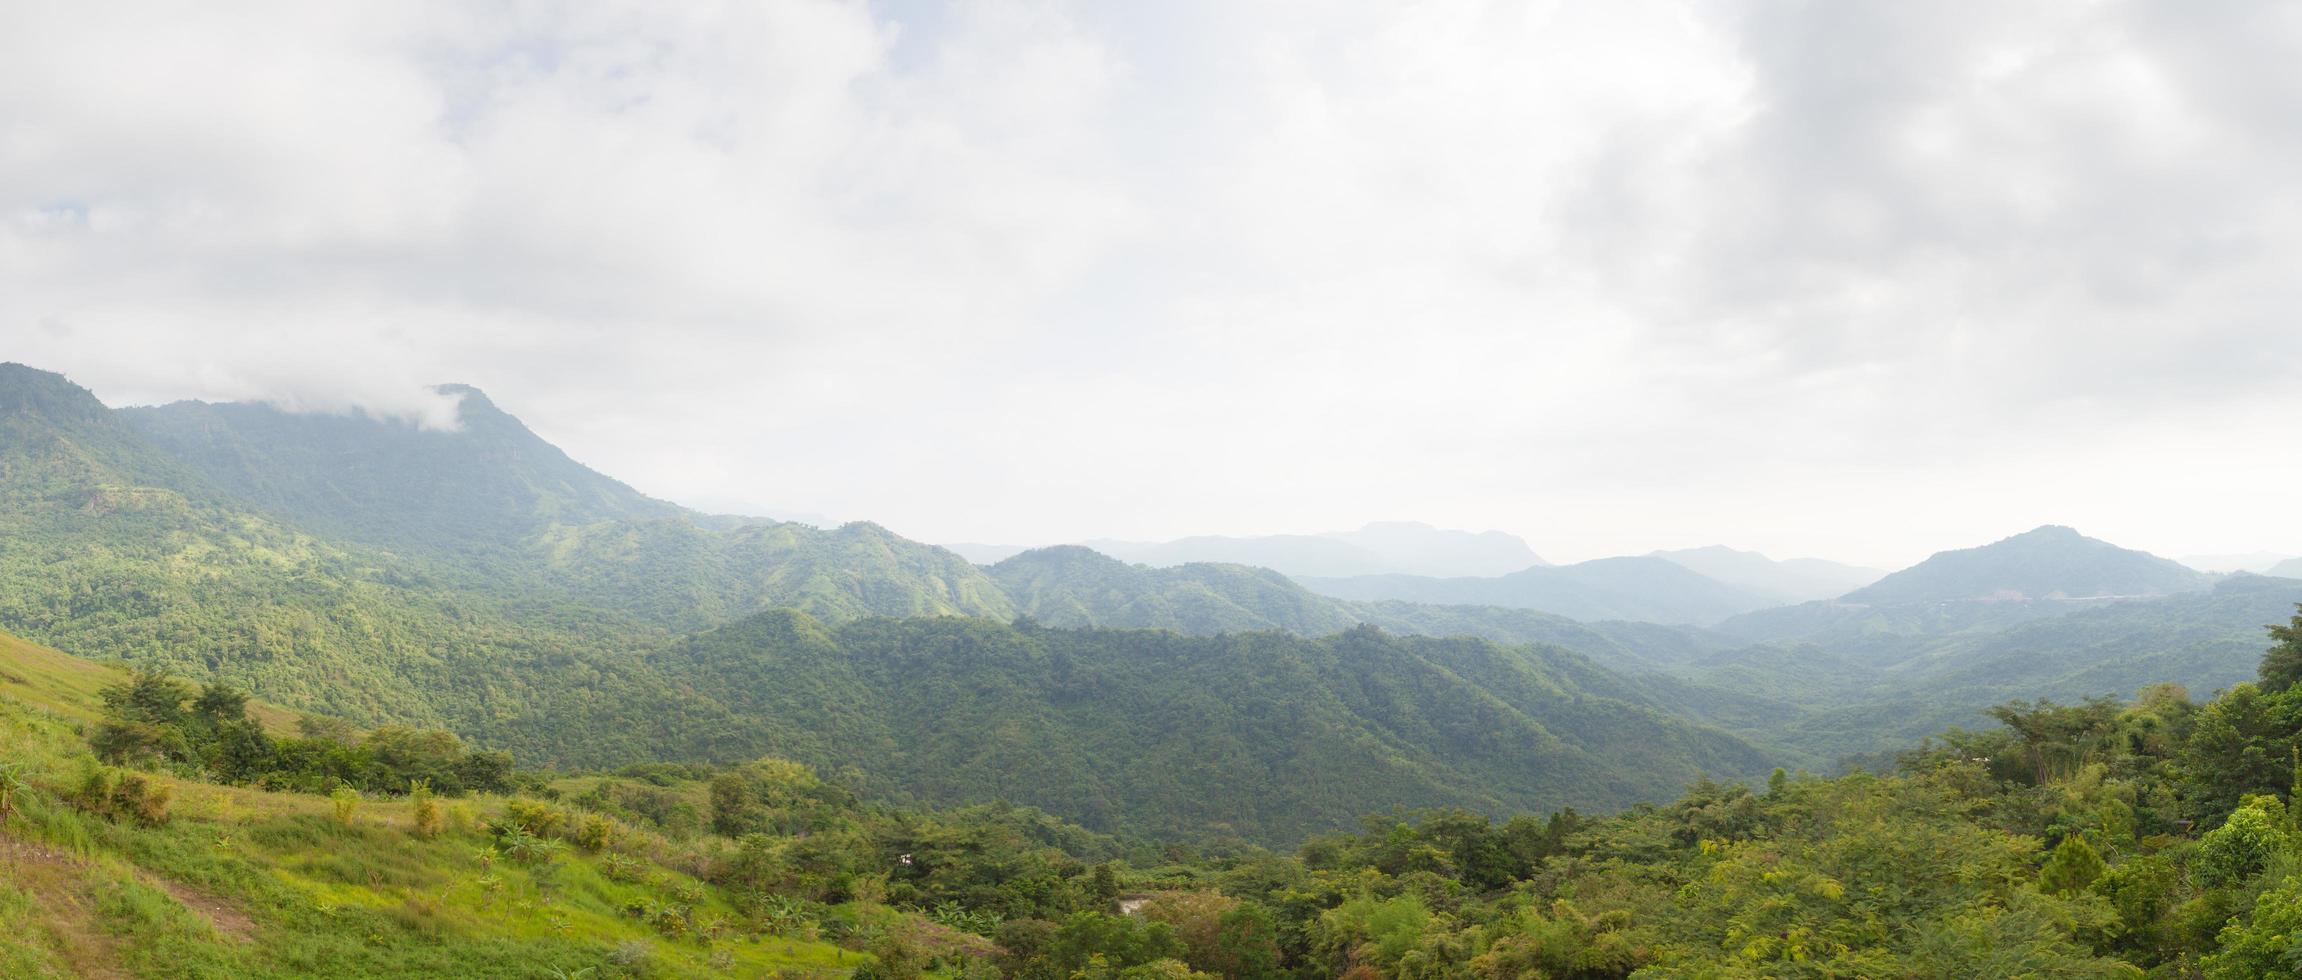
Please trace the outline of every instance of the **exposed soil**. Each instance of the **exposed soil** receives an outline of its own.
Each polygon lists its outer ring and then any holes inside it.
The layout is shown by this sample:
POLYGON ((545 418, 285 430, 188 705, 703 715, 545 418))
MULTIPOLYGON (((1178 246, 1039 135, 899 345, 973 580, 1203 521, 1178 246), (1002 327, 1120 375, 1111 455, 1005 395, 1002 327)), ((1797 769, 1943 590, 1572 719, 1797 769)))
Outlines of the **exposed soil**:
POLYGON ((44 914, 45 936, 11 938, 31 939, 52 952, 73 976, 106 980, 130 976, 119 965, 116 938, 102 928, 82 862, 49 846, 0 833, 0 873, 5 873, 13 883, 29 892, 44 914))

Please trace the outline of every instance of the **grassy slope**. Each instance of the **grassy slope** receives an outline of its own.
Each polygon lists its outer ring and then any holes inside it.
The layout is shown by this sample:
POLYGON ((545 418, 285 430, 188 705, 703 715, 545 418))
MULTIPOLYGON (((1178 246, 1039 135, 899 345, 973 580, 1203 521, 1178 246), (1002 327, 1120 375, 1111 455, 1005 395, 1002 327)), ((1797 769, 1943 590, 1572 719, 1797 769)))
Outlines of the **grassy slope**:
MULTIPOLYGON (((29 763, 34 784, 0 834, 0 976, 390 976, 529 977, 602 966, 620 943, 645 943, 656 972, 669 975, 759 974, 776 969, 845 972, 863 957, 830 944, 793 939, 697 941, 663 939, 618 910, 633 900, 671 902, 682 889, 703 894, 697 916, 729 916, 733 911, 685 872, 657 861, 649 881, 621 884, 603 877, 597 857, 570 853, 545 876, 501 860, 482 868, 487 839, 477 823, 502 805, 492 797, 447 801, 447 831, 431 841, 413 835, 411 808, 400 800, 363 802, 349 826, 335 822, 329 799, 153 777, 174 789, 173 821, 157 829, 116 825, 61 802, 82 767, 91 763, 81 730, 97 713, 95 691, 121 677, 118 671, 0 635, 0 762, 29 763)), ((640 858, 679 861, 665 842, 635 836, 630 845, 640 858)), ((263 706, 268 724, 289 716, 263 706)))

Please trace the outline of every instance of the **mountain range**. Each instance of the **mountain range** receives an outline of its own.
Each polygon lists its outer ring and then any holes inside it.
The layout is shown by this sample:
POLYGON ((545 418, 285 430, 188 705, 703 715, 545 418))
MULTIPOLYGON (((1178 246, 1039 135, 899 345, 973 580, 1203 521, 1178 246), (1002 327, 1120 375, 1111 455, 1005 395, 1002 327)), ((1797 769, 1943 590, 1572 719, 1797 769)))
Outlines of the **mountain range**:
MULTIPOLYGON (((1271 569, 1285 575, 1319 577, 1389 574, 1476 576, 1497 575, 1546 564, 1521 538, 1498 531, 1473 532, 1438 528, 1419 522, 1373 522, 1353 531, 1253 536, 1197 536, 1161 542, 1145 542, 1099 539, 1080 542, 1082 546, 1123 561, 1160 568, 1199 563, 1239 564, 1271 569)), ((947 546, 975 562, 991 565, 1032 549, 1028 547, 962 543, 947 546)))
POLYGON ((1344 823, 1371 806, 1433 802, 1489 809, 1622 805, 1666 793, 1697 772, 1736 775, 1884 750, 2012 696, 2113 694, 2158 679, 2209 689, 2239 680, 2259 650, 2260 627, 2302 597, 2295 578, 2208 575, 2053 526, 1941 555, 1891 575, 1707 548, 1472 576, 1304 577, 1219 561, 1153 567, 1071 545, 1019 553, 987 566, 864 522, 830 528, 700 513, 652 498, 572 460, 473 388, 457 387, 462 425, 450 432, 360 415, 300 415, 261 405, 182 404, 115 410, 56 374, 0 364, 0 627, 73 652, 234 681, 284 705, 353 719, 443 727, 538 762, 589 767, 645 759, 741 760, 770 752, 844 770, 888 797, 942 803, 1013 798, 1105 830, 1170 834, 1217 830, 1278 842, 1344 823))
POLYGON ((1298 579, 1306 587, 1321 594, 1352 600, 1388 600, 1450 605, 1482 605, 1540 610, 1583 620, 1626 620, 1665 623, 1708 624, 1738 614, 1781 604, 1780 600, 1710 578, 1664 557, 1641 556, 1598 559, 1564 566, 1539 566, 1500 576, 1441 578, 1405 575, 1387 575, 1298 579))
MULTIPOLYGON (((1347 823, 1371 801, 1449 800, 1482 807, 1617 806, 1666 793, 1697 772, 1756 772, 1765 761, 1751 745, 1648 699, 1641 685, 1562 648, 1392 636, 1273 572, 1213 564, 1158 571, 1064 550, 988 569, 865 523, 825 529, 689 513, 580 466, 471 389, 461 389, 463 425, 448 432, 363 416, 298 416, 265 406, 184 404, 114 411, 57 375, 8 364, 0 381, 0 627, 79 653, 238 683, 289 707, 339 714, 357 723, 440 726, 538 762, 591 767, 645 759, 732 761, 773 753, 846 768, 898 797, 950 802, 1005 798, 1044 805, 1102 828, 1141 832, 1222 825, 1267 842, 1347 823), (1146 782, 1225 761, 1229 746, 1324 774, 1290 797, 1247 782, 1190 797, 1146 782), (1005 620, 1020 616, 1085 626, 1113 620, 1157 630, 1057 629, 1005 620), (925 751, 928 738, 966 747, 965 757, 925 751), (1635 772, 1605 765, 1618 756, 1643 759, 1635 772), (826 741, 824 732, 885 733, 826 741), (1123 744, 1089 734, 1128 732, 1123 744)), ((1561 619, 1505 610, 1486 629, 1601 636, 1561 619)), ((1451 625, 1468 610, 1402 611, 1451 625)))

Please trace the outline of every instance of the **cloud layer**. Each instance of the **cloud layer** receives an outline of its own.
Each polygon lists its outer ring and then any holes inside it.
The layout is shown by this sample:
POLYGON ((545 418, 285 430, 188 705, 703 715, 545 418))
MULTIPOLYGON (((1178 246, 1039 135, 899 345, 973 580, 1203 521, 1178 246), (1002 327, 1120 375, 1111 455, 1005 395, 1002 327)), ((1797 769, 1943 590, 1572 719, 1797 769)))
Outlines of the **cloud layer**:
POLYGON ((2302 549, 2278 491, 2302 473, 2279 456, 2300 410, 2302 251, 2302 12, 2240 3, 1037 4, 244 4, 109 10, 35 0, 0 12, 0 355, 66 371, 115 404, 201 396, 445 418, 427 383, 473 382, 583 459, 652 492, 874 518, 915 536, 1022 541, 1348 527, 1379 516, 1509 529, 1564 557, 1715 541, 1883 563, 2053 520, 2166 551, 2302 549))

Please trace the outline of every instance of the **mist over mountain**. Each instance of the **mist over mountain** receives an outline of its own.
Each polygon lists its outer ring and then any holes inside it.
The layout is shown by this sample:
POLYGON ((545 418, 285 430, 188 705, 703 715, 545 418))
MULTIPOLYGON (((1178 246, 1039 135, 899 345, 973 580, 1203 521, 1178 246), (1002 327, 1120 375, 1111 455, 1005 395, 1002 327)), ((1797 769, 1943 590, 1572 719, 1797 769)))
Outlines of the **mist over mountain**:
POLYGON ((1773 597, 1787 603, 1834 597, 1879 580, 1886 572, 1812 558, 1796 558, 1777 561, 1759 553, 1718 546, 1654 552, 1651 556, 1666 559, 1715 580, 1763 596, 1773 597))
POLYGON ((2282 563, 2296 559, 2294 555, 2265 551, 2256 551, 2234 554, 2186 555, 2175 559, 2182 564, 2195 569, 2211 573, 2250 572, 2263 575, 2282 563))
POLYGON ((1479 578, 1384 575, 1337 578, 1298 578, 1308 588, 1325 595, 1354 600, 1390 600, 1447 605, 1470 605, 1533 609, 1581 620, 1625 620, 1645 622, 1707 624, 1741 613, 1781 604, 1779 599, 1717 581, 1666 558, 1648 556, 1601 559, 1564 566, 1540 566, 1505 575, 1479 578))
POLYGON ((2281 562, 2266 570, 2264 574, 2272 576, 2302 579, 2302 558, 2292 558, 2281 562))
POLYGON ((270 512, 342 539, 410 552, 461 555, 517 547, 550 526, 681 516, 684 508, 645 495, 568 457, 469 385, 443 385, 434 390, 458 398, 457 429, 429 429, 401 420, 359 414, 295 413, 266 404, 185 402, 122 409, 117 416, 161 452, 198 471, 206 480, 270 512))
POLYGON ((1881 605, 1983 599, 2070 599, 2153 596, 2205 588, 2211 577, 2173 561, 2087 537, 2070 528, 2049 525, 1979 547, 1938 553, 1918 564, 1840 597, 1843 603, 1881 605))
MULTIPOLYGON (((1312 535, 1198 536, 1162 542, 1142 542, 1096 539, 1079 544, 1125 562, 1164 567, 1210 562, 1264 567, 1292 577, 1349 576, 1379 574, 1458 576, 1497 575, 1546 563, 1518 537, 1499 531, 1476 532, 1436 528, 1423 522, 1374 522, 1355 530, 1312 535)), ((1026 547, 963 543, 947 546, 981 564, 993 564, 1031 549, 1026 547)))
POLYGON ((826 530, 803 524, 702 514, 649 496, 575 461, 469 385, 437 389, 460 397, 458 428, 443 431, 361 414, 292 413, 266 404, 181 402, 117 413, 151 447, 255 508, 329 537, 446 563, 445 574, 470 573, 557 593, 677 629, 696 628, 767 608, 797 608, 834 620, 869 615, 1013 614, 989 577, 957 556, 862 523, 826 530))

